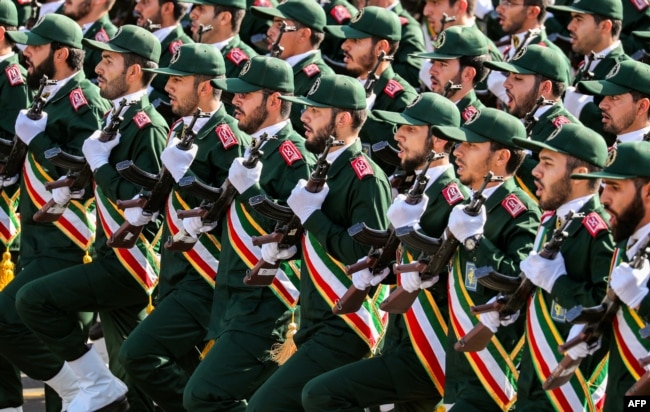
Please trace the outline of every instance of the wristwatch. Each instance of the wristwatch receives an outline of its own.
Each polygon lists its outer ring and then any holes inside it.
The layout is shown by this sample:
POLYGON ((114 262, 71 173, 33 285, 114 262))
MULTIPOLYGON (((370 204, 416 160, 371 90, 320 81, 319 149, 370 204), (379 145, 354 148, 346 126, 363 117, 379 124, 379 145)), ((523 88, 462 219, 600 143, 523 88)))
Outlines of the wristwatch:
POLYGON ((479 242, 482 237, 482 235, 475 235, 473 236, 467 237, 463 243, 464 247, 469 251, 472 251, 478 247, 479 242))

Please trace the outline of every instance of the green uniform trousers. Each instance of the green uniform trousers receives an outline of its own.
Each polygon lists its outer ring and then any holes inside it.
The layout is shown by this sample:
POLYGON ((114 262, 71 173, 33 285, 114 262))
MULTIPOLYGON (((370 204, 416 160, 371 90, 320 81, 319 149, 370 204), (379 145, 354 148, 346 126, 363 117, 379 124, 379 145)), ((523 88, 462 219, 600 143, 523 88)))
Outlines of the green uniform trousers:
POLYGON ((23 398, 20 372, 13 364, 0 355, 0 410, 5 408, 18 407, 23 404, 23 398))
POLYGON ((132 412, 153 411, 153 405, 142 391, 133 384, 118 360, 118 355, 122 342, 144 317, 148 298, 144 290, 121 265, 117 259, 96 259, 90 264, 82 264, 56 272, 30 283, 21 289, 16 297, 16 309, 28 327, 60 357, 68 361, 77 359, 87 351, 84 332, 79 323, 79 313, 91 318, 94 311, 99 313, 109 356, 109 367, 113 374, 126 383, 129 388, 128 398, 132 412))
POLYGON ((166 412, 183 412, 183 392, 189 378, 200 362, 198 348, 202 348, 207 329, 212 301, 212 287, 200 277, 196 276, 192 279, 187 279, 181 282, 177 289, 168 294, 129 336, 122 346, 119 356, 119 360, 135 384, 144 391, 166 412), (208 293, 196 293, 190 288, 184 288, 183 284, 190 282, 195 287, 209 289, 208 293))

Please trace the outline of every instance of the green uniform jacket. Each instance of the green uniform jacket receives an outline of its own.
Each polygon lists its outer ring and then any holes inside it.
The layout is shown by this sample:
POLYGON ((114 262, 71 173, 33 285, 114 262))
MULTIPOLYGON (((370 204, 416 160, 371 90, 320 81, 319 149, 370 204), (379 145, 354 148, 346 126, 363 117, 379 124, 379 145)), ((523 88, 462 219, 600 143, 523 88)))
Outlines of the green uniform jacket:
MULTIPOLYGON (((37 161, 54 180, 67 173, 67 170, 58 168, 44 158, 44 151, 54 147, 61 147, 65 152, 78 156, 82 154, 81 148, 84 140, 101 127, 103 114, 110 108, 110 103, 99 96, 99 89, 86 79, 84 73, 80 71, 69 80, 44 106, 44 111, 48 113, 48 119, 45 131, 36 136, 29 145, 29 155, 33 155, 37 161), (80 88, 87 103, 82 105, 75 111, 69 96, 80 88)), ((33 215, 37 210, 27 193, 24 178, 21 178, 21 192, 26 195, 21 196, 18 209, 21 217, 21 242, 20 247, 22 264, 26 264, 31 260, 44 256, 62 259, 69 259, 77 263, 81 262, 82 251, 57 228, 51 223, 37 223, 33 221, 33 215)))
POLYGON ((244 62, 257 55, 257 52, 250 46, 242 41, 237 34, 221 51, 224 59, 226 70, 226 77, 231 78, 237 78, 244 62))
MULTIPOLYGON (((540 212, 537 206, 516 184, 514 178, 508 178, 485 202, 487 220, 484 229, 484 236, 473 251, 469 251, 461 245, 459 249, 458 257, 454 259, 453 264, 461 269, 465 280, 469 267, 481 268, 487 266, 504 275, 515 277, 520 273, 519 264, 531 251, 539 222, 540 212), (526 208, 514 218, 502 204, 505 198, 513 193, 526 208)), ((479 399, 487 399, 492 402, 467 360, 465 354, 454 350, 454 344, 460 339, 451 327, 449 330, 446 351, 446 366, 445 403, 455 403, 460 391, 465 399, 468 393, 476 394, 479 399)), ((507 351, 512 351, 523 334, 523 320, 508 328, 500 328, 496 336, 507 351)), ((493 290, 487 289, 476 281, 476 291, 468 290, 468 294, 476 305, 485 303, 497 293, 493 290)), ((495 403, 489 403, 495 408, 495 403)))
POLYGON ((422 59, 411 56, 411 54, 425 52, 424 37, 420 25, 402 5, 398 2, 392 10, 399 16, 401 27, 401 39, 392 64, 395 71, 398 74, 412 86, 419 87, 419 71, 422 65, 422 59))
MULTIPOLYGON (((388 228, 386 212, 391 200, 390 186, 386 176, 371 160, 367 163, 372 167, 373 175, 369 174, 360 179, 350 164, 353 160, 363 155, 361 143, 357 141, 340 154, 330 167, 327 176, 328 194, 320 210, 315 211, 304 224, 304 228, 315 236, 318 241, 330 255, 344 264, 351 264, 368 253, 369 248, 357 242, 348 234, 347 229, 356 223, 363 222, 369 227, 381 230, 388 228)), ((339 316, 333 314, 330 306, 321 296, 303 264, 301 269, 300 292, 301 290, 300 307, 301 325, 295 337, 296 344, 304 343, 313 334, 320 331, 332 337, 331 345, 335 343, 336 337, 351 330, 339 316)))
MULTIPOLYGON (((106 196, 114 203, 118 200, 129 200, 141 191, 141 187, 120 176, 115 167, 117 163, 127 160, 132 160, 135 165, 146 172, 157 174, 161 168, 160 155, 165 146, 168 127, 166 122, 150 103, 147 96, 143 96, 140 101, 132 105, 125 111, 123 116, 125 120, 120 124, 119 131, 121 136, 120 142, 111 152, 108 163, 96 169, 94 174, 95 182, 103 191, 106 196), (144 113, 150 119, 150 123, 139 127, 134 120, 134 115, 144 113)), ((102 225, 97 224, 95 245, 97 256, 104 257, 115 256, 114 249, 106 245, 107 238, 102 225)), ((153 239, 159 226, 159 222, 152 222, 146 226, 142 232, 149 241, 153 239)))
MULTIPOLYGON (((258 224, 269 233, 273 231, 276 222, 257 213, 250 207, 248 202, 251 197, 263 194, 284 203, 300 179, 308 179, 311 165, 315 162, 315 157, 304 148, 304 139, 294 131, 289 123, 276 134, 276 139, 267 141, 262 147, 263 155, 259 158, 262 165, 262 174, 259 182, 237 197, 258 224), (301 154, 303 159, 295 160, 290 166, 285 160, 279 151, 279 147, 285 140, 293 143, 301 154)), ((261 292, 262 288, 252 288, 243 284, 243 279, 248 268, 238 255, 230 242, 223 242, 222 246, 220 264, 215 287, 215 299, 224 294, 230 295, 230 291, 237 288, 257 289, 261 292)), ((207 338, 215 338, 222 332, 222 321, 228 323, 218 311, 220 307, 214 304, 207 338)), ((227 326, 231 330, 238 330, 255 334, 260 334, 265 337, 269 335, 267 326, 263 325, 259 331, 251 330, 249 326, 233 323, 227 326)), ((255 309, 232 303, 229 309, 233 316, 250 313, 255 309)), ((281 330, 277 330, 273 332, 280 342, 285 338, 281 330)), ((228 239, 227 225, 223 225, 221 239, 228 239)))
MULTIPOLYGON (((117 27, 112 23, 108 14, 106 14, 95 22, 84 35, 84 38, 103 42, 107 42, 114 36, 117 31, 117 27)), ((84 47, 85 53, 83 69, 88 79, 94 81, 97 76, 95 69, 97 65, 101 60, 102 51, 88 47, 84 47)))
MULTIPOLYGON (((317 78, 324 74, 334 74, 334 71, 326 64, 322 58, 320 49, 308 56, 293 67, 294 81, 294 96, 306 96, 313 85, 317 78)), ((304 127, 300 117, 305 106, 300 104, 293 103, 290 116, 291 122, 296 132, 304 137, 304 127)))
MULTIPOLYGON (((607 227, 608 217, 596 194, 578 211, 586 216, 594 212, 602 219, 603 228, 592 235, 583 220, 579 218, 570 223, 567 229, 569 235, 560 248, 565 261, 566 275, 559 278, 553 286, 552 293, 542 292, 544 300, 550 311, 549 315, 561 336, 566 340, 572 325, 565 320, 566 311, 557 310, 556 304, 567 310, 579 305, 586 308, 595 306, 600 304, 605 294, 614 245, 610 232, 607 227)), ((534 406, 540 408, 540 402, 546 404, 548 410, 553 410, 534 368, 528 344, 524 348, 518 383, 517 409, 528 410, 534 406)), ((606 336, 601 349, 581 362, 580 368, 586 379, 589 378, 607 351, 608 345, 606 336)), ((545 227, 550 228, 549 237, 555 225, 556 218, 551 217, 544 223, 545 227)))
MULTIPOLYGON (((344 25, 348 24, 351 18, 357 15, 358 9, 346 0, 333 0, 324 2, 322 6, 326 14, 326 25, 344 25)), ((346 66, 343 60, 344 55, 341 46, 344 40, 333 36, 329 32, 325 32, 325 38, 320 46, 323 58, 337 73, 347 73, 346 66)))
POLYGON ((15 133, 14 127, 16 119, 20 110, 29 107, 31 100, 31 94, 28 90, 25 80, 27 72, 19 63, 18 55, 16 54, 0 62, 0 112, 2 116, 0 120, 0 138, 12 140, 15 133))
POLYGON ((631 34, 634 31, 646 31, 650 30, 650 8, 646 2, 623 1, 623 25, 620 37, 623 47, 628 55, 635 53, 636 51, 644 48, 644 43, 631 34), (641 4, 645 3, 644 10, 639 10, 634 3, 641 4))
MULTIPOLYGON (((381 75, 374 85, 373 90, 376 97, 372 110, 383 110, 401 113, 417 96, 417 91, 401 77, 389 66, 381 75)), ((381 141, 387 141, 395 148, 394 133, 394 124, 382 120, 375 116, 369 111, 368 117, 359 134, 361 141, 364 145, 364 151, 370 154, 370 146, 381 141)), ((392 173, 395 167, 376 159, 372 159, 387 173, 392 173)))
MULTIPOLYGON (((249 135, 239 130, 237 120, 227 114, 224 106, 222 105, 199 131, 194 141, 198 148, 197 155, 193 161, 187 175, 192 175, 202 182, 214 187, 220 187, 227 177, 229 168, 235 158, 242 156, 251 139, 249 135), (237 138, 237 144, 230 146, 226 148, 215 132, 216 126, 226 124, 237 138)), ((183 279, 190 277, 195 278, 200 276, 182 253, 169 251, 163 247, 161 254, 161 269, 158 290, 159 295, 158 300, 162 300, 166 295, 172 292, 183 279)), ((181 191, 180 194, 190 207, 198 207, 202 200, 181 191)), ((180 120, 173 131, 180 135, 183 125, 180 120)), ((170 234, 166 224, 162 239, 167 239, 170 234)), ((196 289, 196 293, 205 291, 209 288, 196 289)), ((210 289, 208 299, 213 295, 210 289)))
POLYGON ((242 21, 241 26, 239 31, 239 35, 243 41, 252 46, 256 53, 263 54, 267 53, 266 34, 272 23, 272 20, 258 17, 249 11, 251 6, 275 8, 277 5, 277 0, 247 0, 247 11, 242 21))
MULTIPOLYGON (((161 55, 159 61, 159 67, 168 67, 171 59, 175 51, 184 44, 190 44, 194 42, 192 40, 188 35, 184 33, 182 26, 179 24, 169 33, 161 43, 161 55)), ((158 74, 153 79, 151 83, 153 90, 149 95, 149 98, 155 108, 157 108, 163 102, 169 104, 169 98, 167 93, 164 89, 169 76, 158 74)))

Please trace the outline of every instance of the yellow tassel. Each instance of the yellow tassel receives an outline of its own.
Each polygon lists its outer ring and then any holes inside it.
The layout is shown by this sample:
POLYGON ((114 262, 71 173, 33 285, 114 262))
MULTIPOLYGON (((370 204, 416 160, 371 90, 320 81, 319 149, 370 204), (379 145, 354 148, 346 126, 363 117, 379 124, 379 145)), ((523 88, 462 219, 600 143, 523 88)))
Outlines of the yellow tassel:
POLYGON ((201 352, 199 356, 199 360, 203 360, 206 357, 208 353, 212 348, 216 340, 212 339, 208 341, 201 352))
POLYGON ((11 259, 11 254, 8 247, 3 254, 0 270, 0 290, 4 289, 14 278, 14 264, 11 259))
POLYGON ((152 302, 152 297, 153 296, 149 295, 149 300, 148 304, 146 308, 146 313, 149 314, 155 309, 155 308, 152 302))
POLYGON ((294 316, 292 312, 291 324, 290 322, 286 334, 284 343, 275 343, 272 347, 270 351, 271 359, 275 362, 280 366, 287 362, 292 355, 297 351, 297 346, 296 346, 293 338, 297 331, 298 327, 297 323, 294 322, 294 316))
POLYGON ((86 251, 85 254, 82 259, 83 263, 83 264, 87 264, 92 262, 92 257, 90 256, 88 251, 86 251))

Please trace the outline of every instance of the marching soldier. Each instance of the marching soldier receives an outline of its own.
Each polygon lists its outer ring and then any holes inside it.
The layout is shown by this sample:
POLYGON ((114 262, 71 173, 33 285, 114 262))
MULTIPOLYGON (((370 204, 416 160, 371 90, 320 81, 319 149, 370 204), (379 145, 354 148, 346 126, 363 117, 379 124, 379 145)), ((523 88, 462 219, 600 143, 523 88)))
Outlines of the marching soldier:
MULTIPOLYGON (((68 412, 106 410, 124 411, 130 405, 135 410, 153 410, 153 406, 143 393, 132 384, 117 359, 122 342, 144 317, 149 297, 156 282, 158 265, 154 252, 155 224, 147 226, 132 249, 114 249, 105 244, 124 222, 137 226, 145 226, 154 216, 145 214, 140 207, 127 208, 123 214, 115 204, 118 200, 135 198, 141 188, 121 177, 114 166, 121 161, 130 160, 142 170, 156 174, 160 168, 159 156, 164 146, 168 126, 148 101, 146 90, 154 74, 142 69, 156 67, 160 54, 160 44, 151 33, 137 26, 124 25, 108 43, 84 39, 87 46, 102 50, 102 60, 96 68, 101 95, 113 102, 115 109, 106 119, 107 124, 116 116, 123 116, 113 140, 101 141, 102 130, 98 130, 82 144, 83 154, 94 177, 98 228, 94 244, 96 256, 92 262, 53 272, 49 267, 48 275, 29 283, 19 291, 16 300, 16 308, 30 329, 61 359, 65 360, 79 380, 80 393, 67 408, 68 412), (110 361, 110 371, 94 346, 87 347, 78 317, 94 310, 100 314, 110 361), (126 107, 121 108, 120 102, 126 98, 126 107)), ((60 205, 68 204, 74 195, 67 186, 53 190, 53 199, 60 205)))
MULTIPOLYGON (((352 17, 357 15, 358 9, 346 0, 319 0, 319 4, 322 6, 327 18, 326 25, 343 25, 348 24, 352 17)), ((344 54, 340 46, 344 40, 336 37, 326 31, 324 40, 320 47, 324 61, 338 74, 346 74, 345 62, 343 60, 344 54)))
MULTIPOLYGON (((257 54, 261 54, 266 53, 267 49, 266 34, 271 25, 271 22, 252 13, 246 13, 242 21, 239 35, 245 43, 253 47, 257 54)), ((248 11, 252 6, 261 7, 265 7, 272 8, 277 7, 277 0, 246 0, 246 10, 248 11)))

